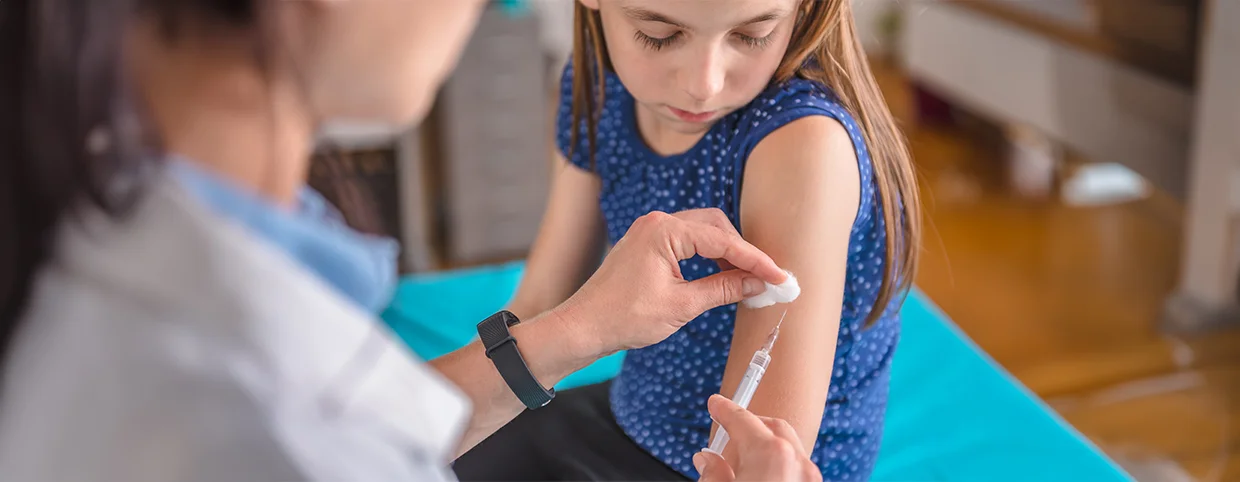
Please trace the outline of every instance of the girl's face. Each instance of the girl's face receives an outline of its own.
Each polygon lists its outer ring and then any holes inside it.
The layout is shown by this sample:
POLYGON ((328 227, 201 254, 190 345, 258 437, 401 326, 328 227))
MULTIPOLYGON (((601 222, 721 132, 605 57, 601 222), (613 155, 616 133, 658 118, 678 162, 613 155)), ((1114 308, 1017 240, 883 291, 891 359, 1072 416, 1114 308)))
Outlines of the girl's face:
POLYGON ((700 133, 721 117, 747 104, 767 86, 784 55, 794 28, 799 0, 579 0, 587 7, 599 10, 611 63, 620 79, 639 104, 680 133, 700 133))

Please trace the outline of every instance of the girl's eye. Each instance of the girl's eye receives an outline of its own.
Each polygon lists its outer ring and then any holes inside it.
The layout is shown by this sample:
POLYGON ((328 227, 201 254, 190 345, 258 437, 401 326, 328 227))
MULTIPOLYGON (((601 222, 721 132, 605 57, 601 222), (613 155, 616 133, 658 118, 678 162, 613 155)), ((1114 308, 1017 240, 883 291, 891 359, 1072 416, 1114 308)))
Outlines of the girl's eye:
POLYGON ((658 51, 673 44, 682 37, 682 32, 678 32, 664 37, 652 37, 640 31, 635 31, 635 39, 647 47, 654 51, 658 51))
POLYGON ((739 40, 752 49, 761 49, 765 47, 769 44, 774 32, 761 37, 755 37, 739 33, 735 34, 739 40))

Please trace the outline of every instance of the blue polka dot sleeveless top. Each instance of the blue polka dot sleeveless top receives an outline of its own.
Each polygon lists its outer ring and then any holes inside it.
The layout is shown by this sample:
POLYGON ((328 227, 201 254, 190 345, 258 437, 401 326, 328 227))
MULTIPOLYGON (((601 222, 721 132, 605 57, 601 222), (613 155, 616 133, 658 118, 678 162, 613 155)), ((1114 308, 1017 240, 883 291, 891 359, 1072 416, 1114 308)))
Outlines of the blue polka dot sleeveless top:
MULTIPOLYGON (((899 335, 898 307, 894 301, 874 327, 862 329, 883 279, 886 236, 871 163, 857 123, 825 87, 800 78, 769 88, 745 107, 722 118, 687 152, 665 157, 652 152, 640 136, 635 119, 635 101, 612 72, 607 74, 604 104, 597 129, 595 165, 591 165, 584 122, 579 127, 580 136, 569 162, 598 176, 602 182, 600 201, 611 243, 621 238, 636 218, 652 211, 673 212, 701 207, 719 207, 739 230, 739 201, 744 165, 751 151, 766 135, 796 119, 817 114, 838 120, 852 136, 860 168, 861 198, 850 241, 844 301, 829 394, 817 442, 811 455, 826 480, 866 480, 873 467, 879 447, 888 390, 890 363, 899 335)), ((627 435, 655 457, 690 478, 697 478, 691 457, 707 445, 711 422, 704 405, 709 396, 719 392, 729 351, 737 306, 731 305, 708 311, 661 343, 629 352, 610 392, 612 413, 627 435)), ((562 153, 568 157, 571 131, 572 67, 564 71, 556 137, 562 153)), ((712 261, 696 258, 681 262, 682 276, 691 281, 719 271, 712 261)))

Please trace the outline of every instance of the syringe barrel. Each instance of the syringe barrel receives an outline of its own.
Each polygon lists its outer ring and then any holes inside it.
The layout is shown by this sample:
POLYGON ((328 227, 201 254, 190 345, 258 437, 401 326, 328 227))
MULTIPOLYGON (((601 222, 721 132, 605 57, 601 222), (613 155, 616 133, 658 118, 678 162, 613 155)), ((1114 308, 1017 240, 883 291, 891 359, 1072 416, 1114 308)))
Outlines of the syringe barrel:
MULTIPOLYGON (((755 354, 755 359, 749 366, 734 395, 731 400, 743 408, 747 408, 764 374, 767 363, 758 363, 758 354, 755 354)), ((763 360, 769 363, 769 357, 765 357, 763 360)))
POLYGON ((757 350, 754 354, 751 360, 750 366, 757 366, 764 370, 768 367, 770 362, 771 358, 768 351, 764 350, 757 350))
POLYGON ((730 437, 726 430, 720 427, 706 450, 713 452, 721 456, 723 455, 723 451, 730 439, 730 437))
MULTIPOLYGON (((731 400, 742 408, 747 408, 751 401, 770 361, 769 353, 763 350, 758 350, 754 355, 748 367, 731 400)), ((730 438, 726 431, 720 426, 707 449, 721 455, 730 438)))

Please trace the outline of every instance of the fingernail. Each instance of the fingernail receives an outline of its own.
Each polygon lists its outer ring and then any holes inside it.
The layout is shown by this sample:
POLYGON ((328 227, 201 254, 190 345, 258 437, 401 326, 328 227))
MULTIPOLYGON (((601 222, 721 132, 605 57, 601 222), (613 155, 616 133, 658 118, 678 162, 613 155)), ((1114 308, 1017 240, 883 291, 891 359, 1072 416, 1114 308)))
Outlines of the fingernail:
POLYGON ((745 278, 743 281, 743 294, 746 296, 754 296, 760 294, 765 291, 765 285, 759 278, 745 278))
POLYGON ((698 473, 701 474, 701 473, 705 467, 705 456, 702 452, 698 452, 692 457, 693 464, 698 473))

